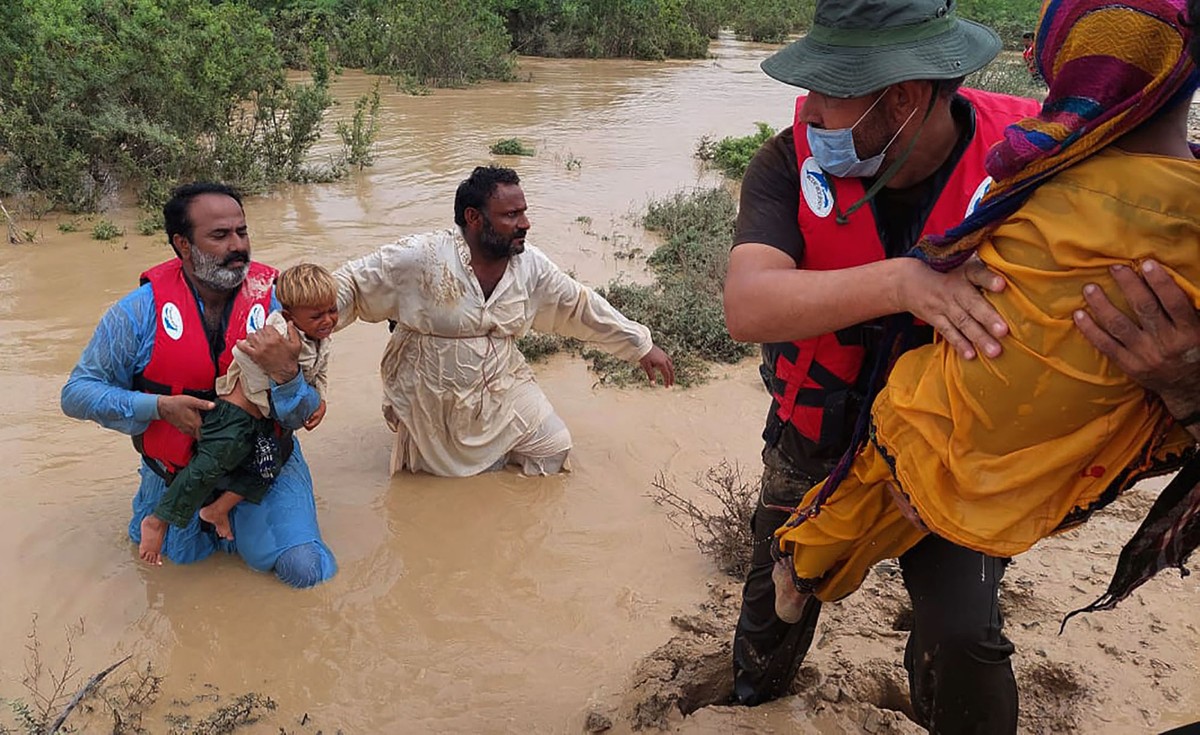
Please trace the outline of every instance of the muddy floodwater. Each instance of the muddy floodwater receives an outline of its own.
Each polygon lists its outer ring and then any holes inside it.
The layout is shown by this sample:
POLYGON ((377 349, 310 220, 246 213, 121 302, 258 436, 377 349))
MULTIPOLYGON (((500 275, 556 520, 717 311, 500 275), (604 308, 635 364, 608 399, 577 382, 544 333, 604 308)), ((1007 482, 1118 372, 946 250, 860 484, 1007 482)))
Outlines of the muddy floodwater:
MULTIPOLYGON (((89 239, 90 223, 63 235, 47 217, 38 245, 0 248, 0 473, 0 568, 4 584, 0 642, 0 696, 17 697, 32 615, 51 660, 62 648, 64 626, 84 620, 73 648, 87 674, 127 653, 155 665, 170 696, 190 697, 210 683, 229 693, 256 691, 273 697, 282 712, 305 714, 329 732, 577 732, 588 703, 622 687, 635 660, 667 636, 670 615, 703 600, 709 565, 646 495, 659 471, 688 480, 723 456, 752 463, 767 401, 751 365, 721 372, 712 383, 689 391, 600 388, 582 362, 563 358, 538 367, 538 378, 575 437, 574 473, 536 480, 503 472, 466 480, 386 475, 390 436, 381 418, 378 363, 387 333, 383 325, 355 325, 336 336, 328 417, 318 430, 301 438, 314 475, 321 528, 341 567, 335 579, 311 591, 293 591, 231 557, 149 570, 137 562, 126 532, 137 462, 127 437, 61 416, 58 391, 104 309, 136 285, 139 271, 169 255, 163 238, 134 235, 135 209, 106 213, 130 234, 106 244, 89 239)), ((650 198, 719 180, 702 172, 692 154, 700 136, 749 133, 755 120, 787 123, 794 93, 756 70, 769 48, 724 41, 710 60, 674 63, 523 59, 520 81, 408 97, 385 86, 376 165, 335 184, 293 187, 246 201, 254 256, 280 267, 307 259, 332 267, 402 234, 451 226, 454 187, 500 137, 518 137, 538 151, 535 157, 499 159, 519 169, 530 206, 531 240, 586 282, 599 285, 620 274, 642 278, 642 264, 617 255, 655 246, 632 220, 650 198)), ((341 117, 375 79, 349 71, 334 83, 341 117)))
MULTIPOLYGON (((385 326, 357 324, 335 336, 328 415, 317 431, 300 437, 313 474, 321 529, 341 568, 336 578, 312 590, 295 591, 225 555, 190 566, 144 567, 126 535, 137 462, 127 437, 61 415, 58 392, 104 309, 136 285, 139 272, 170 255, 162 236, 134 235, 137 210, 116 208, 106 213, 130 234, 110 242, 92 241, 89 220, 74 234, 59 233, 54 215, 41 221, 39 243, 0 249, 0 695, 20 698, 34 617, 47 664, 63 659, 67 626, 74 626, 73 655, 83 678, 127 654, 163 676, 162 694, 143 722, 149 733, 170 731, 166 714, 257 691, 277 703, 266 719, 238 733, 578 733, 591 707, 616 708, 639 660, 676 633, 670 617, 694 612, 721 583, 711 564, 647 495, 660 472, 687 492, 693 478, 722 459, 739 462, 756 477, 761 427, 768 403, 753 361, 715 370, 712 382, 689 389, 606 388, 578 359, 559 357, 535 367, 540 383, 574 435, 573 473, 554 478, 526 478, 507 472, 460 480, 386 474, 391 437, 381 419, 378 364, 386 339, 385 326)), ((721 181, 692 156, 699 137, 749 134, 756 120, 778 127, 790 123, 795 92, 757 70, 770 47, 721 40, 708 60, 664 63, 521 59, 521 81, 408 97, 385 84, 376 165, 334 184, 290 187, 246 202, 255 258, 279 267, 311 260, 332 267, 404 234, 451 226, 454 188, 473 166, 496 159, 519 170, 530 206, 531 240, 587 284, 646 277, 639 258, 657 244, 635 222, 650 199, 721 181), (511 136, 536 149, 535 157, 492 159, 487 146, 511 136)), ((1093 616, 1056 638, 1058 615, 1097 596, 1117 550, 1153 497, 1145 495, 1113 523, 1062 536, 1018 564, 1006 596, 1029 731, 1143 732, 1200 718, 1196 583, 1168 573, 1111 616, 1093 616)), ((851 687, 871 675, 902 682, 899 582, 873 576, 863 593, 828 613, 813 654, 814 671, 846 673, 829 702, 874 697, 851 687)), ((801 698, 743 716, 713 717, 692 732, 859 732, 858 721, 811 721, 801 698)), ((375 78, 351 71, 336 80, 334 119, 346 117, 375 78)), ((878 705, 897 709, 902 698, 885 692, 878 705)), ((318 157, 337 150, 331 134, 318 146, 318 157)))

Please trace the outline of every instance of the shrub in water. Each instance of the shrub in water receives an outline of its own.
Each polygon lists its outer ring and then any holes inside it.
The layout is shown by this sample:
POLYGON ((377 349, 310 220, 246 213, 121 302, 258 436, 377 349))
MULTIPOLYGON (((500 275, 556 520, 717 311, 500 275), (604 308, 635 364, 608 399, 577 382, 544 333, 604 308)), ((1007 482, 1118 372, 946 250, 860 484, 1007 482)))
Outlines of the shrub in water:
POLYGON ((96 240, 107 241, 118 237, 124 234, 124 231, 111 221, 106 219, 100 219, 94 226, 92 232, 92 238, 96 240))
POLYGON ((729 136, 715 142, 707 137, 702 138, 697 147, 696 156, 702 160, 710 162, 730 178, 739 179, 743 176, 750 161, 761 146, 777 132, 766 123, 756 122, 757 132, 753 134, 739 137, 729 136))
POLYGON ((531 156, 535 155, 535 151, 531 148, 526 147, 521 141, 515 138, 508 138, 499 140, 491 145, 489 149, 490 153, 494 155, 523 156, 531 156))

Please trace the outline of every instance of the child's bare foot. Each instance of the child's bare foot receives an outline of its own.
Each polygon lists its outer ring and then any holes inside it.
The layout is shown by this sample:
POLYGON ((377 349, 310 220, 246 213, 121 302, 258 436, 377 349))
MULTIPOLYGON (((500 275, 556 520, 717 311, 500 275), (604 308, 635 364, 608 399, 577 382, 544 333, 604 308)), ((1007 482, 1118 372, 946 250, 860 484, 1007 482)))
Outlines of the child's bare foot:
POLYGON ((199 512, 199 517, 214 526, 219 537, 225 539, 232 540, 233 536, 229 518, 228 512, 216 507, 211 504, 201 508, 199 512))
POLYGON ((775 605, 776 615, 783 621, 789 624, 795 624, 801 619, 809 595, 799 592, 796 588, 793 580, 789 557, 785 557, 778 560, 773 568, 772 577, 775 587, 776 600, 775 605))
POLYGON ((140 524, 141 538, 138 551, 141 559, 151 565, 162 565, 161 552, 168 524, 154 515, 147 515, 140 524))

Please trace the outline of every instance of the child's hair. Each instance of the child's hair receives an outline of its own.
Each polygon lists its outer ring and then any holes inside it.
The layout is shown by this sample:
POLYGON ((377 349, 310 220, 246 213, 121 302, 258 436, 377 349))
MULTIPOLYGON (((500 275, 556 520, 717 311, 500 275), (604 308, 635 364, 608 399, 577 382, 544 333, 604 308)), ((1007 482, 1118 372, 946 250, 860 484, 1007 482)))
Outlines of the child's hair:
POLYGON ((337 302, 337 285, 332 275, 321 266, 310 263, 303 263, 284 270, 277 278, 275 289, 277 298, 283 307, 289 310, 299 307, 321 307, 337 302))

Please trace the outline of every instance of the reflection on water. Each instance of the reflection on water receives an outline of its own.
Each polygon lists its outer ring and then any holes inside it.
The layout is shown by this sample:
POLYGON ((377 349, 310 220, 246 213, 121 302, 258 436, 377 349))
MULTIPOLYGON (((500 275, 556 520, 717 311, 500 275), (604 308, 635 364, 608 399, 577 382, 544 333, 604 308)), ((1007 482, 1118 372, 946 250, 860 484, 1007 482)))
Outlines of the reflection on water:
MULTIPOLYGON (((83 672, 99 670, 120 650, 156 663, 169 698, 211 681, 226 691, 260 690, 278 700, 282 712, 307 713, 330 732, 561 732, 579 729, 588 701, 604 701, 620 690, 637 659, 668 636, 668 618, 703 599, 708 565, 645 495, 659 470, 686 481, 724 456, 754 465, 765 400, 752 365, 742 366, 693 391, 596 388, 584 365, 565 359, 538 368, 539 380, 576 437, 573 474, 537 480, 504 473, 457 481, 419 476, 385 477, 389 437, 380 417, 377 367, 385 336, 380 325, 356 325, 336 337, 329 415, 318 431, 302 438, 315 476, 322 528, 342 567, 336 579, 312 591, 293 591, 227 557, 192 567, 143 568, 125 534, 136 463, 127 438, 60 416, 57 392, 104 309, 134 286, 140 271, 170 254, 162 235, 98 243, 81 234, 60 234, 46 221, 41 244, 0 250, 0 386, 4 394, 0 449, 5 460, 0 540, 5 605, 0 630, 0 695, 15 695, 31 614, 52 653, 66 624, 84 617, 87 631, 75 646, 83 672)), ((636 273, 641 267, 613 256, 625 239, 652 249, 632 219, 651 197, 718 181, 700 170, 692 155, 699 136, 749 133, 755 120, 787 124, 794 93, 756 70, 769 48, 725 41, 714 44, 715 58, 694 62, 522 60, 523 81, 408 97, 385 88, 377 164, 336 184, 292 187, 246 202, 256 256, 279 267, 310 259, 331 267, 405 233, 450 226, 454 188, 497 138, 517 137, 537 149, 536 157, 502 160, 520 170, 530 205, 531 239, 588 283, 636 273)), ((335 83, 342 117, 375 80, 349 72, 335 83)), ((132 233, 138 212, 106 213, 132 233)))

